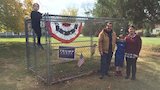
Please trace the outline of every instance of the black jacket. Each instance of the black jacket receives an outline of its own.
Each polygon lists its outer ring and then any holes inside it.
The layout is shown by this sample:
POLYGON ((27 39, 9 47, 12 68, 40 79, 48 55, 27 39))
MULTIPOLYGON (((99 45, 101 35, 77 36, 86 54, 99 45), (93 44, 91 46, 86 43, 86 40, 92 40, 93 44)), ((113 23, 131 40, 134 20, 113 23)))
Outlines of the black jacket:
POLYGON ((40 30, 40 19, 42 18, 42 14, 41 13, 36 11, 32 11, 31 14, 31 24, 33 29, 36 30, 40 30))

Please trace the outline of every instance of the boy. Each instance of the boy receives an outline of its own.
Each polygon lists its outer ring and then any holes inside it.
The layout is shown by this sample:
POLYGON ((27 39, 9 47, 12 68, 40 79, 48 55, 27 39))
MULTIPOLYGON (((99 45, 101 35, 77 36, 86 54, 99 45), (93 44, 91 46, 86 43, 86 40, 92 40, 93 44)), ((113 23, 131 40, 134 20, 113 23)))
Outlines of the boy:
POLYGON ((36 34, 37 36, 37 46, 42 48, 43 50, 43 48, 41 44, 41 39, 40 41, 41 37, 41 33, 40 20, 42 17, 42 15, 39 11, 38 13, 39 8, 39 4, 38 3, 34 3, 33 6, 33 11, 31 13, 31 22, 32 28, 36 34))
POLYGON ((125 51, 126 43, 124 39, 124 36, 123 35, 119 35, 119 38, 116 43, 117 45, 117 49, 115 55, 115 62, 116 70, 115 75, 118 76, 122 76, 122 72, 121 67, 123 67, 124 59, 125 51))

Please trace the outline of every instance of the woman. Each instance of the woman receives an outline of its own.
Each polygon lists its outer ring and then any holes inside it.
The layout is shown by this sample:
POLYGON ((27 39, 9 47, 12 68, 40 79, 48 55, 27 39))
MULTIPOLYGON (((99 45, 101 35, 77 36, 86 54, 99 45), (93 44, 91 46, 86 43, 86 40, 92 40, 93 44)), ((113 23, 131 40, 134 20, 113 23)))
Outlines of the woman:
POLYGON ((125 49, 126 61, 127 64, 126 69, 126 77, 124 78, 129 79, 130 75, 130 71, 132 70, 132 75, 131 80, 135 80, 136 78, 136 65, 137 59, 139 55, 141 48, 142 42, 140 36, 135 33, 135 28, 132 24, 131 26, 129 26, 128 30, 129 34, 125 37, 126 41, 126 51, 125 49))

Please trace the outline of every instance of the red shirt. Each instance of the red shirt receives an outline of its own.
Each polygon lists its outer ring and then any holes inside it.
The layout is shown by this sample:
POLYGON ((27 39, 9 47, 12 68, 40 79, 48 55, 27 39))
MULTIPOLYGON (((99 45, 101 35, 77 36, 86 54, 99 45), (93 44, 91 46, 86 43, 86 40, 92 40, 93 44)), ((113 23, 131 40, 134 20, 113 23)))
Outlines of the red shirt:
POLYGON ((141 51, 142 41, 139 35, 135 34, 135 36, 131 37, 132 36, 128 35, 125 37, 126 41, 126 47, 125 52, 127 53, 139 55, 140 49, 141 51))

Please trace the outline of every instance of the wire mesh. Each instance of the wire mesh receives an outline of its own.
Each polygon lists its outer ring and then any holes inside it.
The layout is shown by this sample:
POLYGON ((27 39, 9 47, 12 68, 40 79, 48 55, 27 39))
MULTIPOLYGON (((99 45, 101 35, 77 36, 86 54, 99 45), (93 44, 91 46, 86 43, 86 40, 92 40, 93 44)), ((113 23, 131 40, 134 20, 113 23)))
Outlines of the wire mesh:
MULTIPOLYGON (((45 20, 47 21, 51 20, 53 22, 57 22, 58 19, 60 19, 60 22, 64 20, 64 22, 66 18, 64 15, 64 17, 56 19, 57 20, 51 19, 50 18, 52 17, 47 18, 46 20, 44 17, 41 23, 42 33, 41 42, 43 46, 44 49, 39 48, 36 43, 37 41, 36 36, 32 29, 30 24, 31 24, 30 20, 26 20, 25 22, 26 42, 26 61, 28 70, 29 70, 36 74, 40 79, 49 84, 54 83, 61 81, 70 79, 76 77, 82 76, 82 75, 92 71, 94 71, 98 69, 100 64, 99 63, 100 56, 98 52, 97 43, 97 37, 93 37, 93 34, 91 29, 90 36, 90 37, 79 36, 76 40, 71 43, 68 44, 62 43, 49 36, 47 29, 45 25, 45 20), (73 59, 59 58, 59 54, 60 46, 74 47, 75 49, 75 58, 73 59), (79 66, 77 64, 80 59, 81 55, 83 55, 84 63, 81 67, 77 67, 79 66)), ((90 20, 94 21, 96 18, 95 19, 93 18, 90 19, 86 17, 85 18, 81 17, 79 17, 80 21, 90 20)), ((101 18, 96 21, 99 21, 105 18, 101 18)), ((66 17, 68 18, 67 21, 70 21, 69 19, 70 17, 66 17)), ((75 19, 77 17, 72 17, 70 18, 72 19, 74 18, 75 19)), ((91 23, 91 21, 88 22, 91 23)), ((87 25, 87 24, 88 23, 84 24, 87 25)), ((107 19, 110 20, 112 19, 107 19)))

